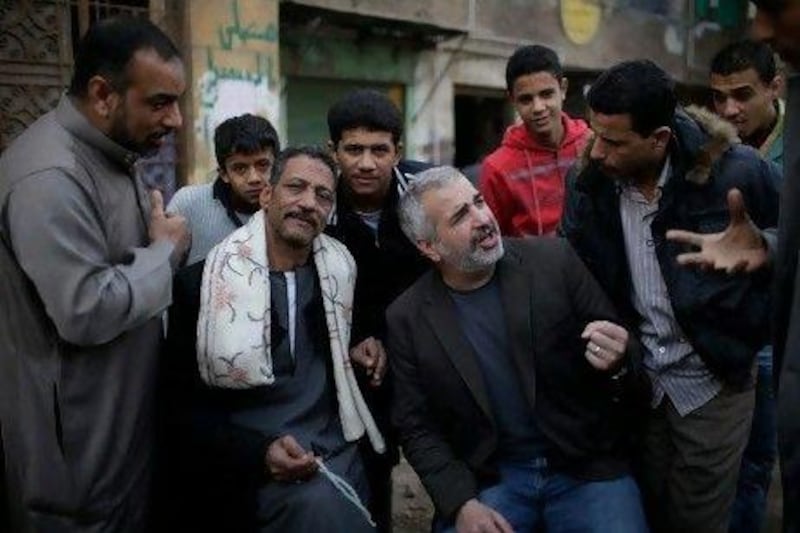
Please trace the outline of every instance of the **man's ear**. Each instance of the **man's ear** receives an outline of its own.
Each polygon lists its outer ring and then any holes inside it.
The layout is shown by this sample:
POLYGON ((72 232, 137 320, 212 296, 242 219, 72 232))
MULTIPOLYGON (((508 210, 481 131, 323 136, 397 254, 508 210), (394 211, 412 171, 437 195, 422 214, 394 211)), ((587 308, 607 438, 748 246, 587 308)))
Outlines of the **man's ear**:
POLYGON ((336 147, 336 143, 329 139, 326 144, 327 147, 331 156, 337 164, 338 166, 338 160, 336 147))
POLYGON ((784 78, 782 74, 776 74, 772 81, 770 82, 768 86, 774 98, 776 99, 780 97, 783 91, 784 85, 784 78))
POLYGON ((393 166, 397 166, 401 160, 404 146, 402 141, 398 141, 396 144, 396 151, 393 166))
POLYGON ((416 240, 416 246, 422 254, 433 262, 437 263, 441 261, 441 256, 436 250, 431 241, 425 240, 416 240))
POLYGON ((89 81, 87 85, 87 98, 90 108, 97 117, 104 119, 109 119, 115 110, 120 105, 121 96, 113 87, 109 81, 104 77, 99 75, 95 75, 89 81))
POLYGON ((562 102, 565 101, 568 89, 569 83, 568 79, 566 77, 562 77, 560 82, 561 94, 562 102))
POLYGON ((262 190, 259 196, 259 204, 262 210, 266 211, 272 195, 273 186, 269 183, 267 183, 262 190))
POLYGON ((654 144, 654 148, 661 149, 666 149, 669 143, 672 136, 672 132, 670 128, 666 126, 663 126, 656 129, 651 135, 653 139, 654 144))

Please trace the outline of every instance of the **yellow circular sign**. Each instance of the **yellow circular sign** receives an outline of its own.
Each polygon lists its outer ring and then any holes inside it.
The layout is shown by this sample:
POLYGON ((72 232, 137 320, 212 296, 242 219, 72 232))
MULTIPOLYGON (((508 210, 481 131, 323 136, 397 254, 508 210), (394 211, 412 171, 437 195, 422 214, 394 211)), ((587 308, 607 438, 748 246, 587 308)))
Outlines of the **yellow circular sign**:
POLYGON ((564 31, 569 40, 574 43, 580 45, 588 43, 594 36, 599 28, 602 14, 601 9, 597 0, 560 0, 560 6, 561 18, 564 31))

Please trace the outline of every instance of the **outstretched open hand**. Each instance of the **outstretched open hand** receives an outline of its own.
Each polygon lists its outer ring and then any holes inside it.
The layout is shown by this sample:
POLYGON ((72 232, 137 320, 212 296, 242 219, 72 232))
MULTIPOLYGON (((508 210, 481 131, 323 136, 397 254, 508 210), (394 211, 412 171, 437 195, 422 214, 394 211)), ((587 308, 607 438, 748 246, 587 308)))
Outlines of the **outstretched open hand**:
POLYGON ((767 252, 766 245, 759 230, 752 222, 746 210, 741 192, 735 188, 728 191, 727 200, 730 216, 730 223, 724 231, 718 233, 704 234, 680 230, 669 230, 666 234, 667 239, 697 247, 697 251, 680 254, 677 258, 678 263, 685 266, 691 266, 706 270, 723 270, 728 273, 753 272, 763 267, 767 262, 767 252))

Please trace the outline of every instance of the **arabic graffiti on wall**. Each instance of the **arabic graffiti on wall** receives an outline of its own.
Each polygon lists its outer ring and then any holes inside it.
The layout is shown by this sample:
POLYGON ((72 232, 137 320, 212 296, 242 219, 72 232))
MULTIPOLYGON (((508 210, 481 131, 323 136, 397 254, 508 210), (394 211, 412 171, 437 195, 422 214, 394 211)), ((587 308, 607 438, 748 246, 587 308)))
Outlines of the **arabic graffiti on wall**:
POLYGON ((279 97, 275 75, 274 57, 259 53, 254 54, 255 68, 246 68, 235 66, 225 66, 216 59, 214 50, 209 47, 206 51, 207 58, 206 68, 198 80, 200 100, 199 129, 205 143, 210 144, 213 138, 213 132, 217 125, 227 118, 248 112, 263 115, 273 121, 277 119, 279 104, 279 97))
POLYGON ((203 13, 203 18, 212 20, 216 28, 210 41, 194 47, 196 71, 195 86, 197 91, 194 130, 199 149, 197 155, 205 160, 198 165, 213 169, 215 164, 213 158, 213 135, 216 127, 228 118, 246 113, 254 113, 268 118, 277 127, 279 109, 278 64, 278 33, 276 23, 277 9, 265 10, 263 4, 273 4, 275 0, 233 0, 225 6, 224 18, 218 12, 221 3, 213 2, 209 13, 203 13), (274 14, 270 19, 265 12, 274 14))
POLYGON ((217 33, 220 47, 224 50, 232 50, 235 44, 239 44, 246 45, 248 41, 261 41, 267 43, 278 43, 278 32, 277 27, 274 21, 259 26, 254 22, 247 24, 242 24, 240 13, 238 0, 234 0, 230 7, 232 14, 233 20, 232 24, 225 26, 219 26, 217 33))

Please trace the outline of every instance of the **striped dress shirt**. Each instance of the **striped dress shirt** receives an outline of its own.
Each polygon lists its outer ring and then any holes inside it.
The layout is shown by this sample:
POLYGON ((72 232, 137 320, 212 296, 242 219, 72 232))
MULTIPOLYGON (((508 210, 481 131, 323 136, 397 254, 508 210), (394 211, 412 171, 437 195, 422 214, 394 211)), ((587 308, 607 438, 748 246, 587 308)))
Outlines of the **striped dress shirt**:
POLYGON ((651 230, 651 223, 656 214, 663 187, 671 174, 671 166, 668 158, 661 173, 655 198, 650 202, 635 186, 627 184, 620 186, 620 212, 627 258, 632 278, 632 300, 635 308, 643 319, 639 328, 639 338, 645 348, 644 365, 652 381, 653 387, 652 407, 658 406, 666 395, 682 417, 702 406, 716 396, 722 387, 721 382, 711 373, 686 338, 676 320, 657 258, 651 230))

